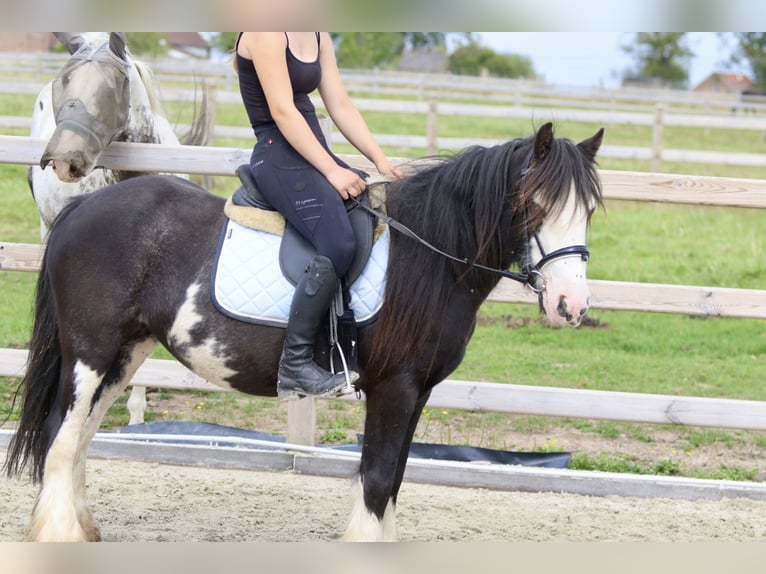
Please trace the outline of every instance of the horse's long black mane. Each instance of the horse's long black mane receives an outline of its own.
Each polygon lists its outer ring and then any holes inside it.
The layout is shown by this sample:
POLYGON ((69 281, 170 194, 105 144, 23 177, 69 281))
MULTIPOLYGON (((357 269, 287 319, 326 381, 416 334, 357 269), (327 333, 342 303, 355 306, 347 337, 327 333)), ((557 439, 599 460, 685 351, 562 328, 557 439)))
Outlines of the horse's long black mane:
MULTIPOLYGON (((525 251, 523 244, 524 226, 531 236, 538 229, 547 213, 556 214, 567 201, 573 182, 577 190, 577 200, 589 210, 601 202, 601 185, 593 162, 569 139, 554 139, 545 159, 530 161, 535 135, 491 147, 472 147, 388 185, 386 206, 388 214, 446 253, 494 268, 505 268, 519 262, 525 251), (529 164, 529 169, 522 182, 522 168, 529 164)), ((480 303, 499 280, 499 275, 474 270, 436 254, 417 242, 393 231, 384 305, 377 323, 372 352, 372 368, 382 372, 389 366, 394 366, 406 356, 437 352, 443 329, 448 328, 443 319, 455 293, 455 286, 460 282, 477 295, 474 299, 480 303)))

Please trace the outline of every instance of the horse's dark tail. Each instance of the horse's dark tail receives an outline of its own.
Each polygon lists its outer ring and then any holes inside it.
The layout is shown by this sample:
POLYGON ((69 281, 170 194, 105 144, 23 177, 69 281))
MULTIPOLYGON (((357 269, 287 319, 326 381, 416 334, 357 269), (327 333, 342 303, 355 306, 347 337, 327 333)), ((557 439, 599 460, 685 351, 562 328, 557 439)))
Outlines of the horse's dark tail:
MULTIPOLYGON (((37 283, 35 303, 35 317, 25 374, 16 392, 22 394, 21 413, 17 430, 10 443, 4 469, 9 476, 20 475, 27 465, 31 463, 30 474, 35 481, 41 481, 48 449, 62 422, 55 406, 60 400, 60 379, 62 356, 58 332, 59 325, 48 273, 48 256, 47 251, 42 260, 37 283)), ((73 201, 60 213, 51 229, 55 229, 55 224, 80 201, 73 201)))

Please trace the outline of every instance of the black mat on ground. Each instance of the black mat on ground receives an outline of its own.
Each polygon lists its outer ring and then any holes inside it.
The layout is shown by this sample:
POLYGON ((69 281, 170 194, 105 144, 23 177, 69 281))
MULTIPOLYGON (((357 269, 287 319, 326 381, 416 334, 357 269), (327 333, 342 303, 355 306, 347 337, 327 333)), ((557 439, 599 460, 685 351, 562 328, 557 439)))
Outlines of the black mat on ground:
MULTIPOLYGON (((557 468, 566 468, 571 457, 571 453, 561 452, 554 452, 538 453, 505 451, 461 445, 449 445, 429 443, 422 443, 412 442, 410 449, 410 457, 469 462, 481 461, 502 464, 557 468)), ((340 445, 332 448, 344 450, 360 451, 363 440, 363 435, 358 435, 357 445, 340 445)))
MULTIPOLYGON (((480 461, 501 464, 556 468, 567 468, 572 454, 565 452, 555 452, 537 453, 504 451, 478 447, 413 442, 410 449, 410 456, 418 458, 469 462, 480 461)), ((217 437, 216 444, 220 446, 239 446, 245 448, 269 448, 268 446, 240 444, 226 438, 241 438, 275 442, 274 449, 281 450, 279 443, 285 443, 284 437, 256 431, 207 423, 192 422, 168 421, 166 422, 152 422, 126 426, 112 432, 116 434, 132 433, 150 435, 179 435, 217 437)), ((358 435, 356 444, 339 445, 324 447, 329 450, 360 451, 364 435, 358 435)), ((209 440, 202 441, 198 444, 210 444, 209 440)), ((178 443, 189 444, 189 441, 178 441, 178 443)), ((173 443, 172 439, 162 441, 173 443)))

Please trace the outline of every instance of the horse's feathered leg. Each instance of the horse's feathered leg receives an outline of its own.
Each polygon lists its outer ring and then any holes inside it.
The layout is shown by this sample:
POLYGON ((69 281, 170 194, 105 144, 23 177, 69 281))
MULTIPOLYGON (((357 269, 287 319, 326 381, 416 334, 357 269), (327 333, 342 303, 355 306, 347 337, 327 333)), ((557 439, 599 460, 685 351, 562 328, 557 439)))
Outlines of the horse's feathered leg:
POLYGON ((84 505, 84 485, 80 485, 76 470, 78 458, 85 456, 81 452, 81 432, 90 411, 90 404, 97 388, 101 384, 102 376, 79 361, 72 367, 65 360, 62 366, 64 388, 74 389, 69 398, 59 396, 56 407, 66 411, 58 430, 53 429, 51 442, 45 457, 41 487, 31 517, 28 541, 84 541, 101 539, 98 529, 93 529, 93 521, 89 517, 83 527, 80 522, 79 515, 88 515, 84 505), (70 397, 72 403, 66 404, 70 397))
POLYGON ((102 374, 90 368, 82 361, 78 361, 73 369, 74 398, 47 452, 41 487, 32 515, 28 539, 38 541, 97 541, 101 539, 99 527, 87 506, 85 476, 87 451, 91 441, 108 409, 125 389, 136 370, 157 345, 156 339, 148 339, 128 349, 123 349, 118 354, 118 359, 102 374))
POLYGON ((396 495, 403 475, 402 453, 408 453, 414 430, 422 405, 417 386, 407 376, 380 382, 367 394, 367 413, 360 471, 352 491, 354 498, 352 513, 346 530, 342 538, 346 541, 394 541, 398 539, 395 518, 396 495))
MULTIPOLYGON (((86 496, 86 459, 89 446, 103 419, 108 409, 124 391, 137 370, 159 343, 153 338, 149 338, 133 347, 131 351, 120 355, 128 357, 124 365, 119 361, 120 366, 116 369, 115 375, 108 374, 104 379, 103 391, 92 407, 80 437, 80 442, 74 467, 74 478, 77 489, 75 500, 78 520, 84 531, 93 533, 97 540, 101 538, 98 526, 87 505, 86 496)), ((139 388, 145 391, 144 387, 134 387, 134 390, 139 388)))

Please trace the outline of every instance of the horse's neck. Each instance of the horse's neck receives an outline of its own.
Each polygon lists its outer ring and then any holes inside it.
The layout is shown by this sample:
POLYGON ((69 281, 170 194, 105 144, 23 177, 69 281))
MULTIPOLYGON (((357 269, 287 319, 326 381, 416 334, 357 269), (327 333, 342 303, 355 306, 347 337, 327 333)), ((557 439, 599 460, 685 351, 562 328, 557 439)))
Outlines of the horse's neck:
POLYGON ((92 192, 117 182, 125 178, 126 173, 104 168, 105 169, 95 169, 78 183, 79 187, 76 195, 92 192))

